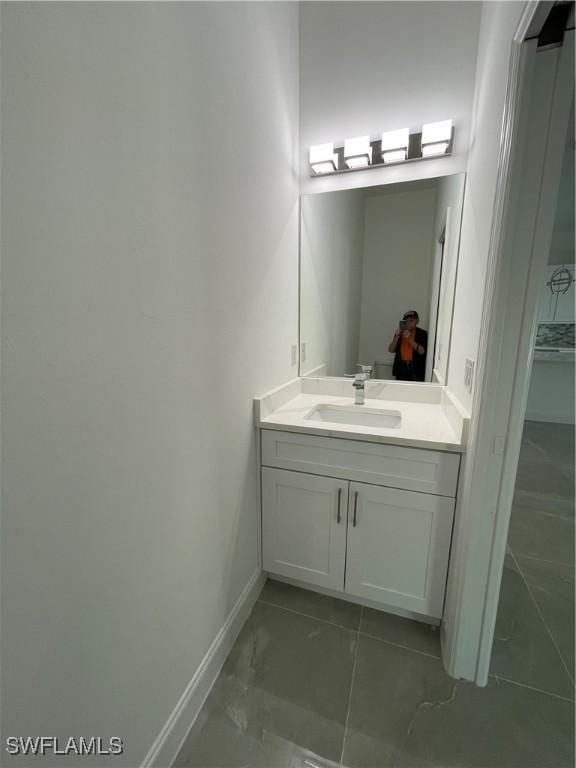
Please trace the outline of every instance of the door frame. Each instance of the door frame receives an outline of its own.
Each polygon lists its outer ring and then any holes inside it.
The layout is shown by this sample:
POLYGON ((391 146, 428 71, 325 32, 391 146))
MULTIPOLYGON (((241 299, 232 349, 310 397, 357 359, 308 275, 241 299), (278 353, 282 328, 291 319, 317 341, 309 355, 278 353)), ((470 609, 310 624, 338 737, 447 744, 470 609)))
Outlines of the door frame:
POLYGON ((573 61, 574 32, 566 33, 563 47, 548 51, 550 66, 547 110, 541 104, 536 126, 529 121, 538 45, 533 33, 534 25, 545 16, 546 3, 528 3, 513 38, 500 148, 499 169, 492 224, 478 359, 478 381, 470 427, 470 450, 465 459, 467 470, 458 496, 467 500, 465 529, 456 543, 450 577, 453 591, 451 616, 443 630, 443 662, 452 676, 475 681, 480 687, 487 684, 509 523, 526 407, 536 327, 539 284, 547 256, 560 173, 565 142, 554 140, 567 126, 574 84, 573 61), (519 220, 530 208, 533 212, 532 226, 523 228, 524 252, 514 242, 519 220), (524 153, 531 150, 529 164, 524 153))
MULTIPOLYGON (((444 262, 444 252, 446 233, 446 221, 450 209, 447 208, 443 217, 440 232, 435 236, 434 243, 433 274, 433 289, 431 293, 431 298, 429 316, 429 324, 427 357, 426 366, 425 381, 434 382, 435 362, 438 325, 439 306, 442 284, 442 278, 444 262)), ((444 378, 441 383, 445 383, 445 376, 444 378)))

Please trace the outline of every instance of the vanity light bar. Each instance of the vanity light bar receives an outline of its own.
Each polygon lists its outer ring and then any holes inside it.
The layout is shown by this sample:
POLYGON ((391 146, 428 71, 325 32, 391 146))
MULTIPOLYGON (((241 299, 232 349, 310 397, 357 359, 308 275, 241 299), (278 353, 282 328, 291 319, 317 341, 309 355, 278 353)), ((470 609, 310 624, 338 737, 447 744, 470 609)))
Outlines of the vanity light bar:
POLYGON ((343 147, 335 148, 333 142, 310 147, 310 164, 313 176, 367 169, 390 164, 409 162, 442 156, 449 156, 452 151, 454 133, 452 119, 423 125, 422 130, 411 134, 408 128, 384 132, 379 139, 371 141, 369 136, 365 136, 346 140, 343 147))
POLYGON ((447 120, 423 125, 421 143, 423 157, 428 157, 445 154, 448 149, 452 136, 452 120, 447 120))
POLYGON ((309 161, 312 169, 316 175, 320 175, 328 173, 332 173, 338 170, 338 156, 334 151, 334 143, 325 143, 319 145, 311 146, 309 153, 309 161))
POLYGON ((382 160, 386 164, 403 162, 407 159, 409 143, 409 128, 386 132, 382 134, 381 143, 382 160))
POLYGON ((452 120, 446 120, 438 122, 423 125, 421 142, 422 146, 442 142, 447 142, 450 140, 452 131, 452 120))
POLYGON ((445 154, 449 144, 448 142, 440 142, 438 143, 430 144, 422 146, 422 157, 428 157, 445 154))
POLYGON ((344 149, 344 160, 348 168, 353 170, 368 167, 372 161, 372 149, 369 136, 366 136, 347 140, 346 139, 344 149))
POLYGON ((382 159, 385 164, 402 163, 406 161, 407 157, 407 149, 398 149, 396 150, 387 151, 382 153, 382 159))

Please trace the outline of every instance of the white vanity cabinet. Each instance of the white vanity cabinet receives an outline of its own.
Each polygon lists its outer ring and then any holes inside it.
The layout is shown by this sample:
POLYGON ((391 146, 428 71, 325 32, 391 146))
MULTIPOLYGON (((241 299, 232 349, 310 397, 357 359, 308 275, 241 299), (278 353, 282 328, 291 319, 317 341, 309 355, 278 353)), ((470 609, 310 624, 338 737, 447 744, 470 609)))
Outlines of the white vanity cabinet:
POLYGON ((457 454, 335 438, 262 429, 262 545, 264 570, 299 582, 339 592, 385 606, 436 619, 442 616, 460 458, 457 454))

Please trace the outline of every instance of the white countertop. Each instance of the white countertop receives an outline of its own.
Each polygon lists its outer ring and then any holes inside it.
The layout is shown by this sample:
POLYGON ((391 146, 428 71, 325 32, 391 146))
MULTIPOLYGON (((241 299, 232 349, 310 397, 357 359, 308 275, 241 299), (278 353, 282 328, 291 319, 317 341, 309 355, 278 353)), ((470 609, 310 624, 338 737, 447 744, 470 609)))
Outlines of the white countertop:
POLYGON ((256 400, 256 423, 260 428, 280 430, 326 436, 457 452, 465 451, 468 420, 467 415, 444 387, 434 384, 399 384, 395 382, 390 387, 384 382, 371 381, 367 383, 365 406, 355 406, 350 380, 325 379, 326 384, 322 386, 322 379, 300 379, 256 400), (377 410, 392 410, 401 412, 401 425, 397 428, 389 428, 354 425, 312 420, 305 417, 319 404, 325 404, 377 410), (431 387, 426 390, 414 388, 431 387))
POLYGON ((574 349, 557 349, 537 347, 534 350, 533 358, 535 362, 557 362, 574 364, 576 358, 574 349))

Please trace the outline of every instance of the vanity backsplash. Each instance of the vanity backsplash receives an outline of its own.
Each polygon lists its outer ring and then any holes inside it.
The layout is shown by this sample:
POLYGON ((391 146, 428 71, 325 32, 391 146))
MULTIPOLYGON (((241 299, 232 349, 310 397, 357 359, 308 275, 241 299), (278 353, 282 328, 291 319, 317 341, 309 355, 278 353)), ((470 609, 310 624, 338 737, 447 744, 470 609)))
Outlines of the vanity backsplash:
POLYGON ((574 349, 575 345, 575 323, 571 322, 562 323, 554 322, 552 323, 539 323, 537 331, 535 346, 537 348, 574 349))

